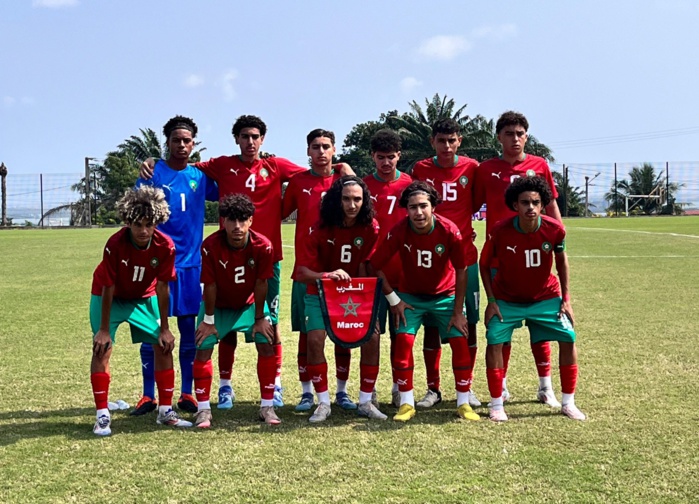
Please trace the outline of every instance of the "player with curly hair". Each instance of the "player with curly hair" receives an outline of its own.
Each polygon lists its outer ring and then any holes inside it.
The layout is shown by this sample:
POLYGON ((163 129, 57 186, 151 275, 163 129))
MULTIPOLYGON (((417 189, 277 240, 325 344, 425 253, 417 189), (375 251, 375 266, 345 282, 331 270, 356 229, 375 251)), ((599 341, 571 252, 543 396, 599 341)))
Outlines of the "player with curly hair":
POLYGON ((575 405, 574 396, 578 372, 573 313, 569 290, 569 269, 565 246, 565 229, 559 221, 541 213, 554 198, 545 179, 537 176, 523 176, 515 179, 505 191, 504 203, 516 213, 516 217, 504 219, 494 226, 482 252, 480 266, 485 291, 489 299, 484 319, 487 328, 486 337, 488 344, 486 355, 487 375, 491 399, 489 412, 491 420, 501 422, 508 419, 503 406, 503 380, 505 369, 503 346, 511 341, 513 330, 525 323, 529 329, 532 343, 558 341, 560 377, 563 394, 561 413, 574 420, 584 420, 585 416, 575 405), (497 259, 498 268, 494 278, 490 270, 493 259, 497 259), (551 271, 555 260, 558 279, 551 271))
POLYGON ((118 215, 127 225, 109 238, 104 249, 102 261, 94 271, 90 309, 90 320, 93 333, 93 345, 91 367, 91 383, 98 417, 92 432, 101 436, 111 435, 111 419, 108 407, 108 396, 110 380, 110 358, 117 328, 123 321, 130 325, 132 342, 152 344, 155 357, 155 380, 158 388, 159 402, 157 423, 179 427, 191 427, 191 423, 180 419, 171 406, 175 380, 172 352, 175 342, 169 327, 167 316, 169 305, 169 282, 175 280, 175 245, 168 236, 155 228, 169 219, 170 212, 163 190, 151 187, 141 187, 127 191, 117 204, 118 215))

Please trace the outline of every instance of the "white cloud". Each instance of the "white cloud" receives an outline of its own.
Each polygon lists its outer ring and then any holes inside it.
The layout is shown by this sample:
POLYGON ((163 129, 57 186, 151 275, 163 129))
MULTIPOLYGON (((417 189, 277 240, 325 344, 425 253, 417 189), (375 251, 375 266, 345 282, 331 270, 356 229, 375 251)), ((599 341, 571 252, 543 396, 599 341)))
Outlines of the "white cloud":
POLYGON ((418 87, 422 86, 423 82, 418 80, 413 77, 406 77, 400 81, 400 86, 404 94, 408 94, 418 87))
POLYGON ((4 96, 2 102, 3 102, 3 106, 7 107, 11 107, 12 106, 16 103, 16 99, 10 96, 4 96))
POLYGON ((427 58, 445 61, 449 61, 470 50, 472 46, 470 42, 463 36, 442 36, 433 37, 424 41, 418 49, 418 54, 427 58))
POLYGON ((203 85, 205 81, 203 76, 195 74, 190 74, 185 78, 183 83, 185 87, 189 88, 193 88, 198 87, 203 85))
POLYGON ((512 38, 516 36, 518 32, 516 24, 511 23, 494 26, 482 26, 473 30, 472 35, 473 38, 488 38, 500 41, 512 38))
POLYGON ((73 7, 79 5, 79 0, 33 0, 32 6, 38 8, 54 8, 73 7))
POLYGON ((238 77, 238 73, 235 69, 231 69, 226 72, 222 78, 221 85, 223 92, 225 101, 231 101, 236 98, 237 94, 234 87, 233 83, 238 77))

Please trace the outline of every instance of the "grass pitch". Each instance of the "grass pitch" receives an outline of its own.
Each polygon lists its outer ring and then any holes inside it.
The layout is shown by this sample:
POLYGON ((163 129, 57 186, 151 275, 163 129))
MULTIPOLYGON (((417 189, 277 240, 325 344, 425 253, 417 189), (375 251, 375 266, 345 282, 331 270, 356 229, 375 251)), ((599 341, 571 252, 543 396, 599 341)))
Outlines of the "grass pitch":
MULTIPOLYGON (((508 384, 514 398, 507 408, 511 421, 499 426, 484 419, 477 424, 456 419, 449 346, 444 347, 442 366, 443 403, 406 424, 369 422, 334 408, 328 424, 313 426, 293 411, 299 392, 295 367, 296 341, 289 329, 289 279, 294 249, 284 248, 281 324, 285 346, 284 383, 287 406, 278 412, 284 424, 272 429, 255 421, 258 406, 254 346, 240 344, 236 357, 234 385, 238 399, 231 412, 214 411, 214 427, 207 432, 181 431, 156 426, 154 415, 136 418, 122 412, 113 413, 112 437, 98 440, 90 430, 95 419, 89 381, 90 341, 88 310, 91 275, 106 240, 115 230, 0 231, 0 502, 12 502, 610 502, 691 502, 699 492, 699 414, 692 398, 699 388, 699 353, 696 342, 699 310, 699 217, 567 220, 572 296, 577 323, 580 373, 576 402, 589 417, 585 423, 573 422, 534 401, 537 383, 526 331, 516 331, 508 384)), ((130 344, 128 331, 120 328, 112 361, 111 398, 136 403, 140 390, 140 368, 137 347, 130 344)), ((384 340, 379 388, 383 411, 391 416, 388 341, 384 340)), ((488 396, 484 370, 484 326, 473 387, 485 404, 488 396)), ((424 391, 424 372, 417 344, 416 395, 424 391)), ((356 399, 358 392, 358 351, 354 353, 350 393, 356 399)), ((293 244, 293 225, 283 226, 285 244, 293 244)), ((560 388, 554 359, 554 384, 560 398, 560 388)))

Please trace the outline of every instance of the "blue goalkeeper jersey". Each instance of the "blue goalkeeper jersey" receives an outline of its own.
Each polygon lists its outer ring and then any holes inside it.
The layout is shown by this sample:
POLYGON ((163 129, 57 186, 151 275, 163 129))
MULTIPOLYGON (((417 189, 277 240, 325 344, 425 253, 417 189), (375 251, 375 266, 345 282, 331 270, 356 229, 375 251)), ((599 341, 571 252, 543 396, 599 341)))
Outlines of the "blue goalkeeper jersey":
POLYGON ((193 166, 189 165, 181 171, 177 171, 169 167, 165 161, 160 160, 155 164, 153 178, 149 180, 139 178, 136 183, 136 187, 143 185, 149 185, 163 189, 171 213, 168 221, 158 226, 159 230, 170 236, 175 245, 176 251, 175 268, 196 267, 201 266, 201 246, 203 239, 205 216, 205 200, 218 201, 218 188, 215 182, 193 166))

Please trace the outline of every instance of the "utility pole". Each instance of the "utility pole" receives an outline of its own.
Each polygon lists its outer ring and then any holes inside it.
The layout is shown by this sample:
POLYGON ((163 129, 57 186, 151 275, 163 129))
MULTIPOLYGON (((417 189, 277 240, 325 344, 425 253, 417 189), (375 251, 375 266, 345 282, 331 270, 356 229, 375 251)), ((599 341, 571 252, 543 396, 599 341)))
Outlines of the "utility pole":
POLYGON ((6 179, 8 172, 6 165, 3 162, 0 166, 0 171, 1 185, 0 189, 1 195, 1 215, 0 226, 7 226, 7 210, 6 179))
POLYGON ((94 159, 96 158, 86 157, 84 158, 85 168, 85 188, 86 210, 86 225, 91 228, 92 222, 91 196, 90 171, 90 161, 96 160, 94 159))
POLYGON ((594 177, 590 178, 589 176, 585 176, 585 217, 589 217, 589 186, 591 181, 592 181, 600 175, 599 171, 594 177))

